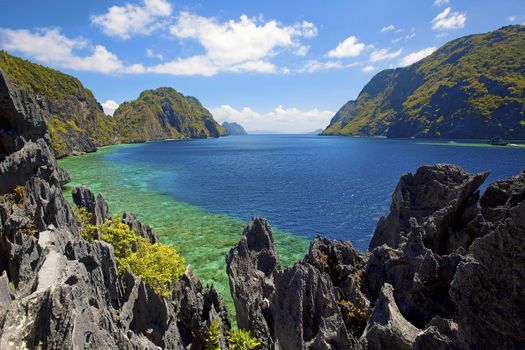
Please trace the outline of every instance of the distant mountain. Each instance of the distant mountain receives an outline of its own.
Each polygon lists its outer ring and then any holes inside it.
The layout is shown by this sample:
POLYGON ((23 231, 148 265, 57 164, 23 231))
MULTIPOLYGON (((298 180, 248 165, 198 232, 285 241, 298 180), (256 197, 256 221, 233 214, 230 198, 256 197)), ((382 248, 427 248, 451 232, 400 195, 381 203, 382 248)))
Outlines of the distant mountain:
POLYGON ((217 137, 225 135, 225 130, 214 119, 210 112, 194 97, 182 95, 173 88, 164 87, 153 90, 143 91, 137 100, 122 103, 115 112, 113 117, 119 126, 119 133, 123 142, 136 142, 172 138, 178 139, 185 138, 200 138, 217 137))
POLYGON ((319 129, 312 131, 307 133, 307 134, 314 135, 318 135, 322 133, 323 131, 323 129, 319 129))
POLYGON ((234 122, 228 123, 230 122, 223 122, 222 125, 227 135, 247 135, 247 133, 245 129, 239 124, 234 122))
POLYGON ((525 139, 525 26, 514 24, 489 33, 466 36, 448 43, 429 56, 410 66, 403 68, 385 70, 377 74, 363 89, 356 100, 347 102, 335 115, 323 135, 383 135, 391 137, 484 138, 502 137, 508 139, 525 139))

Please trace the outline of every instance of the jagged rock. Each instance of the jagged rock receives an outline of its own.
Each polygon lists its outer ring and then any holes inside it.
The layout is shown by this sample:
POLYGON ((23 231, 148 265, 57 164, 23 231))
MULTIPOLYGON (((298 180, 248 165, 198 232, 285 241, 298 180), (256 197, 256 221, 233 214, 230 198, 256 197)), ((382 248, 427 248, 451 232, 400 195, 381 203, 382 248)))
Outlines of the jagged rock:
POLYGON ((339 297, 328 275, 324 274, 308 263, 296 264, 291 268, 275 273, 275 294, 271 309, 271 313, 273 320, 273 333, 275 344, 275 349, 355 349, 359 348, 357 341, 347 332, 338 303, 339 297))
POLYGON ((241 239, 227 256, 227 269, 239 327, 247 329, 262 342, 264 349, 318 349, 331 348, 336 349, 359 348, 357 341, 347 332, 338 302, 339 296, 329 276, 306 262, 298 263, 288 269, 280 269, 271 230, 267 220, 255 217, 247 226, 241 239))
POLYGON ((442 350, 458 350, 467 348, 467 346, 459 341, 458 336, 458 327, 456 323, 449 319, 444 319, 438 316, 436 316, 425 328, 425 330, 418 335, 414 343, 413 348, 415 350, 425 350, 429 349, 442 350))
POLYGON ((273 332, 273 322, 270 310, 270 302, 273 298, 274 288, 273 274, 279 266, 279 262, 270 226, 265 218, 253 218, 244 231, 241 240, 229 252, 226 258, 230 288, 235 306, 237 322, 239 327, 250 330, 262 343, 269 347, 273 344, 272 336, 273 332))
POLYGON ((127 224, 130 228, 134 230, 136 234, 147 239, 151 243, 158 243, 159 239, 157 235, 149 225, 144 224, 137 220, 136 216, 129 212, 124 212, 123 217, 122 215, 123 222, 127 224))
POLYGON ((108 207, 107 203, 101 195, 100 193, 95 200, 94 195, 87 186, 83 185, 74 188, 72 192, 73 200, 77 207, 86 209, 86 211, 92 214, 92 220, 91 224, 95 225, 99 225, 104 223, 108 218, 108 207))
POLYGON ((523 332, 525 328, 525 193, 525 172, 508 180, 495 182, 486 191, 481 200, 482 212, 487 219, 484 229, 484 235, 474 241, 469 250, 470 259, 460 264, 451 286, 450 293, 457 306, 458 325, 462 337, 470 347, 490 348, 520 349, 525 347, 525 336, 523 332))
MULTIPOLYGON (((182 280, 175 283, 173 296, 162 298, 129 272, 119 277, 112 246, 102 241, 89 242, 81 238, 79 228, 72 211, 61 190, 66 175, 58 167, 49 145, 50 141, 44 124, 44 112, 30 93, 15 89, 0 75, 0 274, 0 349, 158 349, 162 347, 169 349, 202 349, 204 334, 208 331, 212 319, 218 319, 225 335, 230 327, 224 303, 215 290, 203 288, 195 277, 184 276, 182 280), (192 324, 183 322, 189 319, 199 320, 192 324)), ((75 201, 94 214, 94 225, 106 221, 108 210, 107 204, 100 195, 96 198, 86 187, 75 190, 75 201)), ((132 226, 143 228, 150 238, 156 238, 149 228, 134 219, 132 226)))
POLYGON ((9 285, 9 280, 7 275, 5 271, 0 277, 0 337, 1 335, 1 330, 4 324, 5 318, 12 300, 11 289, 9 285))
POLYGON ((368 324, 363 336, 363 342, 368 350, 379 349, 410 350, 419 332, 417 328, 405 319, 398 309, 393 292, 393 288, 390 284, 385 283, 381 291, 380 295, 368 320, 368 324))
POLYGON ((439 164, 431 166, 425 166, 418 168, 415 174, 403 174, 392 196, 392 202, 389 215, 380 219, 369 247, 369 251, 384 244, 396 249, 410 231, 409 219, 414 217, 419 224, 425 228, 425 244, 434 251, 440 253, 451 252, 445 247, 448 241, 449 229, 454 220, 461 216, 461 212, 465 210, 465 206, 486 178, 489 173, 469 174, 459 167, 447 164, 439 164))
POLYGON ((63 168, 59 166, 58 166, 56 170, 57 172, 57 177, 61 185, 62 186, 63 186, 71 181, 71 178, 69 173, 63 168))
POLYGON ((330 240, 326 238, 316 237, 310 244, 309 250, 304 261, 314 266, 320 271, 327 273, 335 287, 342 293, 341 298, 352 302, 352 304, 366 312, 369 307, 369 301, 361 291, 362 275, 365 266, 366 258, 357 251, 350 242, 338 240, 330 240))

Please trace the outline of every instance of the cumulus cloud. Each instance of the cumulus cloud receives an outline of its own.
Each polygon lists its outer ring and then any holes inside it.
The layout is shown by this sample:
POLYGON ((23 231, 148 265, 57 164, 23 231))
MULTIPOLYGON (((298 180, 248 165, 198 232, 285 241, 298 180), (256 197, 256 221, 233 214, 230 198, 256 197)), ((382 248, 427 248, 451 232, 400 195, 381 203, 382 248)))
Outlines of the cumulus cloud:
POLYGON ((430 47, 419 51, 411 53, 403 57, 399 63, 402 67, 410 65, 428 56, 434 52, 437 48, 435 47, 430 47))
POLYGON ((350 36, 343 41, 338 44, 336 48, 328 52, 328 56, 337 58, 350 57, 354 57, 359 56, 364 49, 365 49, 366 45, 358 40, 356 36, 350 36))
POLYGON ((55 28, 43 28, 33 32, 31 31, 22 29, 18 30, 0 28, 0 47, 8 51, 21 53, 40 62, 63 68, 71 69, 81 71, 87 71, 103 73, 140 73, 144 72, 144 67, 138 64, 127 66, 114 54, 101 45, 90 46, 87 40, 83 38, 69 38, 61 34, 60 30, 55 28), (79 51, 88 53, 83 55, 78 54, 79 51))
POLYGON ((392 31, 396 30, 396 27, 392 24, 390 24, 390 25, 382 27, 380 30, 381 33, 392 31))
POLYGON ((509 22, 513 23, 514 22, 517 20, 517 16, 508 16, 508 18, 507 18, 509 22))
POLYGON ((371 65, 368 65, 364 67, 361 70, 364 72, 371 72, 375 70, 376 69, 375 67, 371 65))
POLYGON ((467 19, 466 13, 452 12, 451 7, 447 7, 444 11, 438 14, 432 21, 432 30, 440 30, 459 29, 464 27, 467 19))
POLYGON ((205 54, 175 60, 153 68, 153 72, 160 71, 176 74, 184 73, 184 66, 188 65, 192 74, 213 75, 222 71, 245 72, 249 71, 269 73, 278 71, 277 67, 268 60, 277 54, 278 49, 293 48, 296 55, 306 55, 308 48, 300 43, 300 39, 314 37, 317 33, 317 28, 311 23, 306 21, 290 26, 283 26, 273 19, 267 22, 242 15, 238 21, 232 20, 222 23, 218 22, 215 18, 204 17, 186 12, 181 12, 175 24, 169 27, 171 34, 180 39, 192 39, 198 42, 205 50, 205 54))
POLYGON ((439 7, 445 5, 449 3, 449 0, 435 0, 433 4, 434 7, 439 7))
POLYGON ((384 48, 385 49, 380 49, 372 52, 370 56, 370 61, 375 62, 383 60, 390 60, 397 57, 401 54, 403 49, 400 49, 391 53, 388 49, 384 48))
POLYGON ((119 104, 112 100, 106 100, 105 102, 101 103, 102 106, 105 114, 113 116, 113 115, 115 111, 119 106, 119 104))
POLYGON ((171 4, 165 0, 144 0, 142 5, 126 4, 123 6, 113 6, 109 8, 107 13, 100 15, 91 16, 91 22, 95 25, 101 28, 106 35, 123 39, 128 39, 135 35, 148 35, 166 24, 162 19, 171 15, 172 11, 171 4))
POLYGON ((306 111, 294 107, 290 108, 279 106, 269 112, 265 113, 258 112, 248 107, 237 109, 229 105, 221 105, 221 106, 209 109, 216 120, 221 123, 225 121, 230 122, 236 122, 242 125, 248 131, 255 131, 259 130, 285 132, 294 133, 309 132, 317 129, 326 127, 333 116, 334 112, 326 110, 313 109, 306 111))

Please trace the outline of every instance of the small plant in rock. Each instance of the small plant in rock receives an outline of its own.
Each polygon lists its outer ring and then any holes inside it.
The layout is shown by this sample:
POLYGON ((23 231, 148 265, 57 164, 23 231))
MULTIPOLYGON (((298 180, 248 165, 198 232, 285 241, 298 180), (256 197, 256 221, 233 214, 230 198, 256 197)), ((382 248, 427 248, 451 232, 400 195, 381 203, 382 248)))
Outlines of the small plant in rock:
POLYGON ((205 350, 221 350, 219 342, 220 334, 221 334, 219 321, 217 319, 213 320, 210 326, 210 329, 207 334, 205 341, 205 350))
POLYGON ((347 328, 352 334, 356 336, 360 336, 364 330, 366 326, 366 316, 365 312, 355 305, 351 301, 342 299, 338 303, 340 308, 343 316, 343 319, 347 328))
POLYGON ((229 348, 232 350, 255 350, 261 345, 259 341, 247 330, 240 329, 238 330, 233 330, 230 332, 229 343, 229 348))

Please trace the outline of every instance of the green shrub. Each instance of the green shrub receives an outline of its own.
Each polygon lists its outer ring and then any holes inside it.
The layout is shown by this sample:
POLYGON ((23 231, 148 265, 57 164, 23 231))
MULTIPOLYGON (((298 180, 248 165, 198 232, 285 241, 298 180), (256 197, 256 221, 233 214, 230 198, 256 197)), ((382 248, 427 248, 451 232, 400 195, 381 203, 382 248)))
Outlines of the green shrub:
POLYGON ((98 233, 98 226, 91 224, 92 220, 93 214, 89 212, 84 208, 74 208, 74 214, 78 224, 81 230, 81 236, 88 241, 92 243, 95 238, 96 240, 98 233))
POLYGON ((240 329, 238 330, 233 330, 230 332, 229 343, 229 348, 232 350, 252 350, 256 349, 260 346, 260 342, 253 336, 252 336, 250 332, 245 330, 240 329))
POLYGON ((132 254, 126 261, 130 268, 136 275, 140 276, 143 281, 149 285, 159 294, 163 296, 169 296, 171 292, 171 283, 179 279, 185 272, 186 267, 184 259, 173 247, 157 243, 153 244, 142 238, 139 242, 137 252, 132 254))
POLYGON ((219 321, 216 319, 212 321, 209 332, 208 333, 205 340, 205 349, 208 350, 221 350, 219 342, 220 334, 221 334, 219 321))
POLYGON ((82 237, 91 242, 100 235, 100 239, 112 245, 117 262, 119 275, 129 268, 131 272, 140 277, 142 281, 151 286, 159 295, 168 296, 171 292, 171 284, 180 278, 185 272, 186 268, 184 259, 173 247, 157 243, 152 244, 145 238, 138 235, 126 224, 120 219, 106 221, 104 224, 96 225, 91 224, 93 215, 84 208, 78 208, 73 211, 81 230, 82 237))

